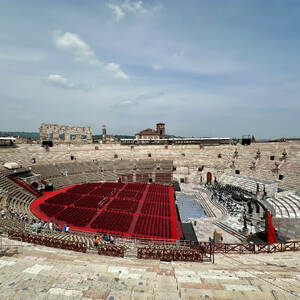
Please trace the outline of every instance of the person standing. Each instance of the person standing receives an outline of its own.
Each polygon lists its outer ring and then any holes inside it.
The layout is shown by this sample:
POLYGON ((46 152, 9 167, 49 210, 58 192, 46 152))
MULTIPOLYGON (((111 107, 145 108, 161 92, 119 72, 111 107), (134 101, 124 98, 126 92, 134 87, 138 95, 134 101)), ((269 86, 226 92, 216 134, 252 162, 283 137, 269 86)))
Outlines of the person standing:
POLYGON ((49 229, 52 234, 53 232, 53 224, 52 220, 50 220, 49 225, 49 229))
POLYGON ((1 209, 1 217, 4 218, 5 218, 5 211, 2 207, 1 209))
POLYGON ((99 236, 95 235, 93 240, 94 244, 95 247, 98 248, 100 239, 99 240, 99 236))

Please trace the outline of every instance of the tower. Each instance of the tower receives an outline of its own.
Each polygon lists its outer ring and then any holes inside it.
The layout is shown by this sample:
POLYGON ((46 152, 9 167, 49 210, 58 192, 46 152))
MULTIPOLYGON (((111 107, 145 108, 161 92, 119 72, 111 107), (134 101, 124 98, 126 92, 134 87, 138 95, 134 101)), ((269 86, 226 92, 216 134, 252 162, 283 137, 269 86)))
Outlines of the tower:
POLYGON ((159 135, 160 140, 161 138, 165 138, 165 123, 157 123, 156 126, 157 129, 156 130, 159 135))
POLYGON ((106 125, 103 125, 102 128, 102 143, 105 144, 106 142, 106 125))

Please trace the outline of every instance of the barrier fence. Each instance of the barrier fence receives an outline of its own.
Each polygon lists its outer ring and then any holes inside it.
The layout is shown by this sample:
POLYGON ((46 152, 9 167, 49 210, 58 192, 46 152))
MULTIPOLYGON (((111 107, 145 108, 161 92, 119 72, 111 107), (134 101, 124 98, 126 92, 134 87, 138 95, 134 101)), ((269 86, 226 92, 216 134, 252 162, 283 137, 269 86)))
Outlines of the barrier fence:
MULTIPOLYGON (((269 244, 239 243, 220 243, 183 241, 171 242, 159 240, 155 241, 151 240, 144 240, 116 237, 114 237, 114 244, 110 243, 100 243, 97 249, 99 255, 104 255, 122 257, 126 256, 126 251, 134 249, 135 256, 140 259, 157 259, 169 261, 184 261, 203 262, 204 260, 214 262, 214 255, 219 253, 226 254, 249 254, 272 253, 290 251, 300 251, 300 241, 292 241, 269 244)), ((88 248, 86 243, 74 241, 57 239, 58 238, 23 232, 10 230, 8 233, 8 238, 13 240, 51 247, 86 253, 88 248)))
POLYGON ((37 234, 35 234, 24 232, 14 231, 10 230, 9 232, 8 230, 8 238, 14 240, 21 240, 22 242, 33 243, 33 244, 62 249, 69 250, 86 253, 87 249, 86 245, 85 243, 67 240, 61 240, 54 237, 48 237, 37 234))

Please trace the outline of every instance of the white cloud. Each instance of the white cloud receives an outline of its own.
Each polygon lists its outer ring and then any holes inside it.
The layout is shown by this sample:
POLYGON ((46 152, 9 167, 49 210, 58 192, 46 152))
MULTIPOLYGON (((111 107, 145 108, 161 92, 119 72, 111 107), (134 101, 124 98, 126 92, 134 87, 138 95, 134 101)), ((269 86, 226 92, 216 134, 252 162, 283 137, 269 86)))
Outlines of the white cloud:
POLYGON ((47 79, 48 83, 54 86, 64 88, 73 88, 75 87, 74 83, 70 82, 69 80, 58 74, 50 74, 47 79))
POLYGON ((143 2, 141 1, 137 1, 125 0, 123 4, 122 5, 123 9, 129 12, 140 13, 146 13, 147 11, 143 6, 143 2))
POLYGON ((62 33, 57 30, 54 34, 54 43, 57 48, 61 50, 65 51, 69 53, 74 57, 75 61, 86 63, 90 65, 104 67, 104 69, 108 71, 113 73, 115 78, 127 79, 129 78, 127 74, 122 70, 119 64, 113 62, 105 64, 101 62, 97 58, 95 54, 89 45, 80 39, 76 34, 68 32, 62 33))
POLYGON ((125 14, 121 7, 119 5, 111 4, 113 3, 108 3, 108 5, 107 5, 112 11, 114 17, 116 21, 117 21, 121 20, 124 16, 125 14))
POLYGON ((164 68, 162 66, 158 64, 154 64, 152 67, 155 71, 159 71, 160 70, 164 68))
POLYGON ((121 69, 119 64, 114 63, 110 63, 105 66, 105 69, 113 73, 116 78, 129 79, 128 75, 125 74, 121 69))
POLYGON ((138 1, 126 0, 124 2, 119 4, 109 3, 107 5, 112 11, 113 16, 117 22, 124 18, 127 13, 133 13, 137 15, 147 13, 147 9, 144 8, 143 3, 142 1, 138 1))
POLYGON ((79 38, 76 34, 69 32, 62 33, 58 31, 57 30, 54 34, 54 43, 57 48, 64 51, 71 53, 76 61, 83 62, 87 63, 91 65, 100 65, 101 63, 96 57, 93 51, 88 44, 87 44, 79 38))

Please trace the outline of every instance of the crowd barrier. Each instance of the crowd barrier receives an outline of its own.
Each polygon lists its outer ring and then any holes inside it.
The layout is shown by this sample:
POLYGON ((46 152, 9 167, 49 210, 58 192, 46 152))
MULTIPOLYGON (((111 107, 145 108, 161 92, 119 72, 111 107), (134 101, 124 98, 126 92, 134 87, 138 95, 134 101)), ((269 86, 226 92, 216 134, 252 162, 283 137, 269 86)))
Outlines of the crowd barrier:
POLYGON ((121 246, 119 246, 111 244, 100 244, 98 247, 98 253, 99 255, 103 255, 119 257, 124 257, 125 251, 125 247, 121 246))
POLYGON ((11 239, 34 244, 39 245, 56 248, 86 253, 87 249, 86 245, 84 243, 80 242, 66 240, 62 240, 52 237, 48 237, 36 234, 33 234, 25 232, 14 231, 10 230, 9 232, 8 230, 8 238, 11 239))
POLYGON ((300 251, 300 241, 289 241, 287 242, 282 242, 270 244, 265 244, 243 243, 216 243, 202 242, 198 243, 201 247, 201 248, 205 249, 205 252, 209 253, 210 250, 214 253, 220 253, 229 254, 233 253, 240 254, 252 254, 267 253, 271 253, 289 251, 300 251))
POLYGON ((180 261, 199 262, 203 262, 203 254, 200 250, 192 249, 169 248, 167 247, 151 246, 149 247, 142 247, 137 249, 137 257, 140 259, 157 259, 169 261, 180 261))

